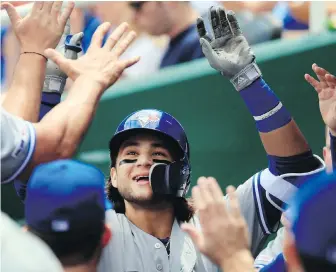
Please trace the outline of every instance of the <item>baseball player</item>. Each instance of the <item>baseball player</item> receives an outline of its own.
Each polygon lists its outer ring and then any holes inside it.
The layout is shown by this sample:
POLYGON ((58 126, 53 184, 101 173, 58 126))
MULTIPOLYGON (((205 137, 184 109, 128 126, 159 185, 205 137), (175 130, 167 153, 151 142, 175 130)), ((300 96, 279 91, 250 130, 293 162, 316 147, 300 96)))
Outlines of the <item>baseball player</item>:
MULTIPOLYGON (((187 222, 199 228, 199 218, 185 198, 189 188, 191 170, 189 144, 183 126, 170 114, 157 110, 149 109, 135 112, 126 117, 119 126, 109 145, 111 161, 110 178, 107 183, 107 193, 115 208, 106 212, 106 220, 113 228, 113 237, 103 252, 98 271, 218 271, 219 268, 197 250, 188 234, 181 229, 180 223, 187 222)), ((211 9, 211 21, 215 36, 214 41, 206 34, 203 21, 200 19, 197 24, 203 51, 212 66, 230 79, 239 92, 254 118, 269 160, 269 167, 255 175, 237 188, 237 196, 250 233, 249 240, 253 256, 257 255, 268 235, 276 230, 281 216, 281 207, 296 192, 298 183, 304 178, 324 170, 324 164, 318 157, 313 155, 308 145, 288 112, 263 79, 254 57, 244 37, 241 33, 234 14, 230 12, 226 15, 224 9, 211 9)), ((207 186, 203 181, 199 186, 207 186)))
MULTIPOLYGON (((218 267, 212 263, 197 250, 189 236, 181 230, 180 223, 186 221, 199 228, 199 220, 184 198, 189 188, 191 167, 189 159, 190 155, 188 140, 182 127, 174 117, 162 111, 149 109, 132 113, 122 121, 110 142, 111 172, 107 186, 109 199, 114 203, 115 211, 107 211, 107 220, 113 227, 115 235, 102 254, 99 271, 217 271, 218 267)), ((203 51, 211 65, 225 76, 230 77, 231 81, 239 92, 254 118, 269 159, 269 168, 260 172, 236 189, 242 211, 249 228, 249 239, 253 256, 257 255, 266 237, 276 229, 281 215, 281 207, 297 189, 297 183, 304 181, 300 177, 306 177, 324 170, 324 165, 320 158, 315 157, 288 112, 263 79, 254 57, 240 30, 234 14, 229 11, 227 15, 224 10, 211 8, 211 21, 215 36, 213 40, 206 34, 203 21, 199 18, 198 25, 203 51)))
MULTIPOLYGON (((326 145, 323 149, 324 160, 326 165, 326 171, 331 172, 335 169, 336 159, 336 114, 335 110, 336 102, 336 78, 324 69, 314 64, 313 64, 312 68, 320 81, 316 80, 308 74, 305 75, 305 79, 313 86, 318 94, 321 114, 326 126, 326 145)), ((268 244, 266 248, 259 254, 255 261, 255 268, 262 268, 261 271, 272 271, 277 268, 277 271, 286 271, 286 266, 284 257, 281 253, 283 248, 284 234, 284 228, 281 228, 277 233, 276 238, 268 244)))

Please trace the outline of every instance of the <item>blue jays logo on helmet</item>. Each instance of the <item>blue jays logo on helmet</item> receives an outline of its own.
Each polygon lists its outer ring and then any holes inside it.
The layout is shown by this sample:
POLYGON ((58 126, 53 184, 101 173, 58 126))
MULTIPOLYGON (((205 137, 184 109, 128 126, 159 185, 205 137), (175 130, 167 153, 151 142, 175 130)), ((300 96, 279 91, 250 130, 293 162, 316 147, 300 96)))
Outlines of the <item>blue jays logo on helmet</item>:
POLYGON ((123 120, 119 125, 114 135, 110 141, 110 148, 111 158, 116 156, 120 146, 124 140, 126 140, 130 132, 134 132, 143 130, 152 131, 167 136, 177 143, 182 153, 182 157, 180 158, 181 166, 181 175, 183 181, 180 188, 184 188, 183 193, 178 196, 183 196, 187 193, 190 183, 190 177, 191 169, 189 161, 190 155, 189 146, 185 131, 182 126, 174 117, 167 113, 156 109, 144 109, 132 113, 123 120))
POLYGON ((149 110, 143 110, 133 114, 127 119, 126 120, 124 124, 124 129, 141 128, 143 128, 154 129, 158 127, 162 116, 162 113, 157 111, 149 110))

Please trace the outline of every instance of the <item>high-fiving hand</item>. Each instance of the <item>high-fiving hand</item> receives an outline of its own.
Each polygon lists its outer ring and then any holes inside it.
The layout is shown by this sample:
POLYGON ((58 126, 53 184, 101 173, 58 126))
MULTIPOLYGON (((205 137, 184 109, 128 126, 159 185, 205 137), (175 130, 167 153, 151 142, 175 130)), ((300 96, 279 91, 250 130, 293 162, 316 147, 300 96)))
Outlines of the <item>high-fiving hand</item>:
POLYGON ((254 61, 255 57, 246 39, 243 35, 235 15, 233 11, 226 12, 223 8, 219 7, 216 8, 212 7, 209 10, 213 36, 213 40, 206 31, 203 19, 198 17, 197 22, 197 27, 200 38, 200 42, 204 56, 208 59, 210 66, 219 71, 223 75, 229 78, 237 90, 241 90, 251 84, 256 79, 260 77, 261 73, 254 61))
POLYGON ((69 2, 64 10, 61 10, 63 2, 61 1, 36 1, 33 5, 31 12, 26 16, 22 18, 18 13, 13 5, 7 2, 2 4, 1 7, 5 9, 10 19, 12 25, 11 25, 21 45, 21 52, 33 52, 41 54, 44 54, 44 50, 48 48, 55 48, 63 34, 66 23, 74 7, 74 2, 69 2))
POLYGON ((305 78, 307 82, 311 84, 315 89, 318 94, 320 111, 324 122, 334 136, 336 136, 336 77, 324 69, 313 63, 312 68, 316 75, 318 79, 318 81, 308 74, 305 74, 305 78))
POLYGON ((119 60, 119 58, 126 50, 135 38, 137 34, 133 31, 126 33, 129 27, 127 23, 123 23, 115 29, 113 33, 108 38, 103 47, 102 45, 104 37, 108 32, 111 26, 111 23, 103 23, 96 30, 92 38, 90 46, 87 51, 86 54, 76 60, 67 59, 60 53, 53 49, 48 49, 45 51, 45 55, 58 65, 65 74, 74 81, 80 76, 90 79, 97 83, 103 91, 116 82, 124 70, 138 62, 140 57, 135 57, 125 60, 119 60))
MULTIPOLYGON (((192 196, 194 204, 199 216, 201 227, 201 231, 191 224, 187 223, 182 225, 182 229, 188 233, 192 239, 195 245, 199 248, 200 252, 206 255, 215 263, 219 265, 223 268, 229 266, 234 260, 244 256, 244 262, 247 254, 251 267, 253 267, 253 259, 249 252, 248 231, 246 222, 241 213, 235 188, 231 186, 227 187, 227 197, 230 199, 228 204, 217 182, 214 178, 209 178, 201 177, 198 181, 198 185, 192 188, 192 196)), ((226 269, 224 271, 230 271, 226 269)))

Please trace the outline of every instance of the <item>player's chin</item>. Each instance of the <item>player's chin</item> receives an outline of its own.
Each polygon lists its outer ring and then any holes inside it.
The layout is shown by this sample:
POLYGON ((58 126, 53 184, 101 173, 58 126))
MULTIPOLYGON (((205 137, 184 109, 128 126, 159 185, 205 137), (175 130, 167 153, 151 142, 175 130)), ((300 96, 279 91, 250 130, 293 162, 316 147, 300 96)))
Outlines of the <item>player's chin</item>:
POLYGON ((146 201, 152 199, 153 195, 153 192, 150 186, 146 187, 143 187, 139 189, 137 189, 133 191, 133 195, 136 199, 140 200, 144 200, 146 201))

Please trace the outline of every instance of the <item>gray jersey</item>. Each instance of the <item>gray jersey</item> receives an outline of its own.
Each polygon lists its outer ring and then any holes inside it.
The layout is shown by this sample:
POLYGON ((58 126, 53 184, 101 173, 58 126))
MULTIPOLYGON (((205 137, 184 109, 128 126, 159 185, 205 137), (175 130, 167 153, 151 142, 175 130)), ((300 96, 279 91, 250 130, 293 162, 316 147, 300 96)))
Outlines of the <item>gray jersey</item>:
POLYGON ((1 107, 1 183, 6 183, 11 181, 15 179, 24 169, 32 156, 34 150, 35 144, 35 131, 32 124, 10 114, 1 107))
POLYGON ((255 268, 256 268, 260 269, 269 264, 281 253, 283 249, 284 233, 285 228, 283 227, 278 230, 276 238, 268 243, 267 247, 263 250, 260 253, 255 260, 254 264, 255 268))
POLYGON ((45 243, 31 233, 23 231, 16 223, 5 214, 1 212, 1 267, 0 271, 9 272, 52 272, 59 272, 63 271, 61 264, 53 253, 45 243))
MULTIPOLYGON (((217 271, 220 269, 197 250, 189 236, 182 231, 177 221, 174 222, 170 242, 170 256, 169 258, 164 244, 156 238, 138 228, 127 219, 125 215, 121 214, 117 214, 112 210, 108 210, 106 214, 107 223, 111 226, 113 235, 111 240, 104 250, 100 262, 98 272, 133 271, 146 272, 169 271, 206 272, 217 271)), ((243 184, 238 187, 237 190, 242 212, 248 224, 250 236, 251 249, 255 256, 258 252, 266 235, 261 227, 256 210, 255 199, 255 195, 253 192, 253 177, 243 184)), ((195 215, 190 222, 200 229, 199 219, 195 215)))

